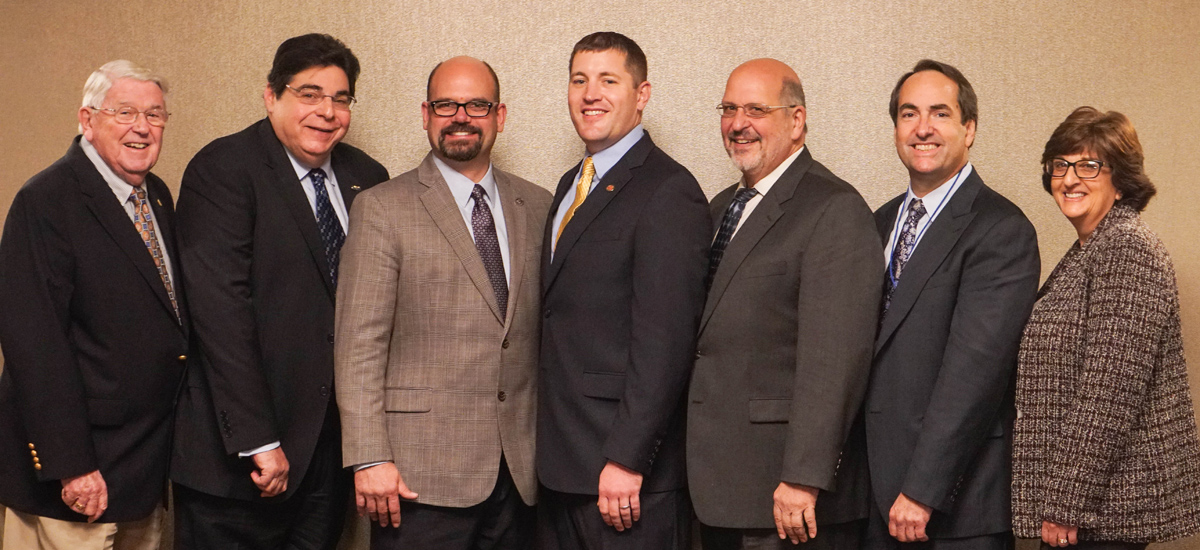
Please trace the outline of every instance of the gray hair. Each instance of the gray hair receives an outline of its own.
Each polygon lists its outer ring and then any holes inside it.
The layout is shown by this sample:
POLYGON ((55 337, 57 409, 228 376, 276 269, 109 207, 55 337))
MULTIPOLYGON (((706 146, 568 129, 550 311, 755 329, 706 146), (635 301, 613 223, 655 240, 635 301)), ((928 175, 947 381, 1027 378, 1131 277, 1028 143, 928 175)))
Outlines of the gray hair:
POLYGON ((168 84, 164 78, 150 70, 139 66, 127 60, 115 60, 105 64, 91 74, 87 80, 83 92, 82 107, 89 108, 100 108, 106 95, 116 80, 127 78, 140 81, 153 82, 159 86, 165 96, 168 91, 168 84))

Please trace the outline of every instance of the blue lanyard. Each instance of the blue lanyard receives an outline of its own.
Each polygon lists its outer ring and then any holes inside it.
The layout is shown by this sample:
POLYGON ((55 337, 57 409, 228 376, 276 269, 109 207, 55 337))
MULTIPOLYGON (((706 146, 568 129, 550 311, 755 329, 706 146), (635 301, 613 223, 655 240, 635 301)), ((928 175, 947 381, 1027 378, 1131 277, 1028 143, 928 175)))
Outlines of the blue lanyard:
MULTIPOLYGON (((918 233, 913 245, 914 251, 924 234, 932 224, 949 199, 954 193, 956 189, 965 180, 964 173, 969 163, 963 166, 951 182, 949 189, 939 202, 937 206, 933 211, 928 221, 918 233)), ((892 260, 895 255, 895 248, 898 244, 899 235, 907 206, 911 202, 906 195, 906 200, 902 203, 900 211, 897 216, 889 243, 891 251, 886 269, 889 278, 892 278, 892 260)), ((907 194, 911 194, 911 189, 907 194)), ((892 280, 893 284, 897 281, 892 280)))

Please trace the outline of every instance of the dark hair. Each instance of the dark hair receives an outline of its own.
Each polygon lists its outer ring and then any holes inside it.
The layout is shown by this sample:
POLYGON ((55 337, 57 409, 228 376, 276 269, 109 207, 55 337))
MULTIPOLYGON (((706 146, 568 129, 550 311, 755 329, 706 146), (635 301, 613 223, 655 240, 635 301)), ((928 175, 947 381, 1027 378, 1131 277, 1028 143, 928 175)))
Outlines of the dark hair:
POLYGON ((957 84, 958 92, 957 100, 961 115, 961 123, 965 125, 973 120, 978 125, 978 108, 977 97, 971 85, 964 75, 956 68, 951 65, 941 62, 928 59, 923 59, 916 64, 912 70, 901 77, 896 84, 892 92, 889 108, 889 112, 894 125, 897 121, 899 106, 899 94, 901 88, 908 78, 919 72, 928 71, 933 71, 943 74, 957 84))
POLYGON ((344 71, 348 79, 350 95, 354 95, 356 81, 360 71, 360 66, 358 60, 349 48, 339 40, 327 34, 312 33, 287 39, 277 49, 271 70, 268 76, 268 84, 277 98, 281 96, 286 86, 296 74, 313 67, 336 66, 344 71))
MULTIPOLYGON (((485 61, 479 60, 487 69, 492 78, 495 91, 495 100, 498 104, 500 100, 500 84, 497 75, 492 67, 485 61)), ((433 98, 430 96, 432 79, 437 71, 442 65, 444 61, 439 63, 430 71, 427 81, 427 102, 433 98)))
POLYGON ((582 52, 600 52, 610 50, 615 50, 625 54, 625 68, 633 76, 633 83, 635 87, 646 81, 648 74, 648 65, 646 56, 636 42, 622 34, 614 32, 596 32, 581 39, 576 43, 571 54, 569 64, 569 71, 576 55, 582 52))
MULTIPOLYGON (((1112 169, 1112 183, 1121 196, 1115 203, 1126 205, 1141 212, 1156 193, 1156 188, 1145 173, 1143 150, 1132 123, 1124 114, 1114 111, 1103 113, 1089 105, 1076 109, 1057 127, 1045 145, 1042 161, 1043 168, 1052 158, 1086 152, 1095 155, 1112 169)), ((1043 188, 1051 193, 1051 176, 1043 170, 1043 188)))

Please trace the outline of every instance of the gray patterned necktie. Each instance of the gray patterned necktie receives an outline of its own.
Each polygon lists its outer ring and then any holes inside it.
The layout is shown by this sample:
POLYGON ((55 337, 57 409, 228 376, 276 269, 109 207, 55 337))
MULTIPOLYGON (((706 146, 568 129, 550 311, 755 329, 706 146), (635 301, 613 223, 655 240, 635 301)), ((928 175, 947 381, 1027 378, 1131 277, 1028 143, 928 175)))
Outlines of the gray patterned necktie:
POLYGON ((484 199, 486 192, 480 185, 476 184, 472 190, 471 197, 475 203, 472 212, 472 228, 475 244, 486 270, 494 292, 502 319, 506 318, 508 295, 508 288, 501 251, 498 240, 494 219, 490 210, 484 199))
POLYGON ((716 272, 723 257, 724 250, 731 240, 740 220, 745 206, 758 192, 752 188, 743 188, 738 190, 725 212, 717 234, 710 249, 710 264, 707 278, 706 288, 710 288, 716 272))
POLYGON ((920 219, 927 213, 920 198, 915 198, 910 202, 907 212, 907 216, 902 227, 900 235, 893 249, 886 280, 885 294, 882 308, 885 313, 890 306, 892 296, 897 286, 903 270, 912 253, 917 237, 917 227, 920 219))
POLYGON ((316 168, 309 173, 310 179, 314 188, 316 201, 316 219, 320 233, 325 245, 325 252, 332 283, 336 288, 337 282, 340 251, 345 239, 345 234, 331 203, 325 184, 326 174, 322 169, 316 168))

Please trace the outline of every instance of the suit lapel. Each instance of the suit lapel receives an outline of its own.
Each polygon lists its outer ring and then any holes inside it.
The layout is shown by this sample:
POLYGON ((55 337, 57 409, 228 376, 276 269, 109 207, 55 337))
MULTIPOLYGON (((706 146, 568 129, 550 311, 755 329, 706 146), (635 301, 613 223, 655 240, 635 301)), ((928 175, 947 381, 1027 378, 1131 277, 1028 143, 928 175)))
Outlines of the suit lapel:
MULTIPOLYGON (((69 151, 73 168, 79 179, 81 189, 87 197, 86 202, 87 206, 111 238, 134 265, 159 301, 173 318, 175 313, 154 261, 123 205, 115 197, 111 189, 80 147, 77 141, 69 151)), ((159 210, 154 210, 159 227, 163 227, 161 220, 166 216, 158 216, 159 210)), ((161 247, 166 239, 160 239, 161 247)))
POLYGON ((340 195, 348 213, 357 194, 362 190, 361 183, 355 174, 345 162, 340 152, 339 148, 334 148, 331 160, 331 167, 335 174, 337 182, 336 190, 340 195))
MULTIPOLYGON (((759 242, 784 213, 782 205, 793 198, 800 182, 813 163, 811 155, 806 147, 781 176, 738 230, 726 248, 719 267, 713 279, 701 323, 701 333, 733 276, 759 242)), ((718 228, 722 220, 715 217, 714 224, 718 228)), ((718 216, 724 217, 724 208, 718 216)))
POLYGON ((312 207, 282 144, 277 138, 269 122, 264 120, 259 130, 268 154, 264 155, 266 165, 272 174, 271 181, 288 209, 291 213, 310 252, 324 282, 330 299, 334 298, 336 290, 330 277, 328 261, 325 255, 325 243, 320 234, 312 207))
POLYGON ((430 152, 418 167, 418 181, 430 189, 420 194, 420 200, 433 220, 449 243, 472 281, 500 323, 502 318, 491 282, 470 232, 465 223, 460 210, 448 186, 433 160, 433 156, 430 152))
MULTIPOLYGON (((181 270, 173 222, 173 205, 169 190, 157 177, 152 174, 147 177, 146 186, 158 233, 160 245, 165 248, 169 257, 174 273, 172 280, 176 295, 176 302, 179 308, 180 326, 186 336, 189 330, 189 318, 183 291, 181 270)), ((164 289, 163 296, 167 296, 164 289)), ((169 305, 169 296, 166 303, 169 305)))
MULTIPOLYGON (((588 196, 575 212, 572 218, 563 230, 553 253, 553 258, 544 288, 549 288, 576 243, 589 226, 633 178, 632 170, 641 166, 654 146, 647 132, 601 179, 594 182, 592 189, 588 196)), ((575 175, 571 174, 568 186, 573 183, 575 175)), ((561 200, 556 193, 556 202, 561 200)))
MULTIPOLYGON (((493 167, 493 172, 503 207, 504 218, 506 225, 509 248, 510 270, 507 311, 504 319, 511 320, 513 318, 524 276, 525 263, 526 233, 528 224, 527 213, 524 207, 525 199, 518 194, 516 186, 511 183, 507 174, 493 167)), ((511 323, 506 322, 506 333, 511 323)))
MULTIPOLYGON (((928 228, 904 269, 880 328, 880 332, 876 341, 875 352, 878 353, 912 308, 929 278, 943 262, 975 215, 973 204, 983 182, 973 169, 971 174, 951 198, 943 213, 939 215, 928 228)), ((885 239, 890 237, 890 226, 895 224, 890 223, 885 239)), ((877 219, 877 223, 882 227, 885 219, 877 219)), ((895 215, 894 211, 890 221, 894 223, 895 215)))

